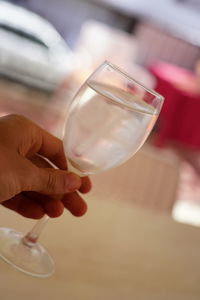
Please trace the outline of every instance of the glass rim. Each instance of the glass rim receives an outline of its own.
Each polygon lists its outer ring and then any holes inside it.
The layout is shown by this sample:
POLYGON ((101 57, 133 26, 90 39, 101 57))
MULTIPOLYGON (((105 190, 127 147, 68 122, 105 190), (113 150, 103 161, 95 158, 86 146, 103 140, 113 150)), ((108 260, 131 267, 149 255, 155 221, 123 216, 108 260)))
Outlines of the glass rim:
POLYGON ((127 72, 123 70, 119 67, 107 60, 105 60, 97 69, 96 71, 101 68, 105 65, 108 65, 115 70, 120 73, 131 81, 135 82, 134 83, 142 88, 149 93, 158 98, 159 98, 160 101, 164 102, 164 97, 160 94, 154 90, 150 88, 148 88, 137 80, 131 77, 127 72))

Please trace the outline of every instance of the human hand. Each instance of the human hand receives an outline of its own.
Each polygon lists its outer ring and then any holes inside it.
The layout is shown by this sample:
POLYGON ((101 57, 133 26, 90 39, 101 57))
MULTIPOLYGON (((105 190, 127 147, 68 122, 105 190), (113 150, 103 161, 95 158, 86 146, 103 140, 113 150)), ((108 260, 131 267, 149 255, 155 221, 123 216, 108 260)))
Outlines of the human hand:
POLYGON ((85 202, 77 192, 86 193, 91 189, 91 183, 88 177, 81 178, 75 174, 67 172, 67 162, 64 153, 62 141, 52 135, 24 117, 16 115, 11 115, 0 118, 0 159, 1 163, 0 168, 0 203, 26 217, 30 218, 39 219, 45 214, 51 217, 57 217, 63 213, 65 207, 75 216, 81 216, 86 212, 87 206, 85 202), (53 168, 51 163, 53 163, 58 169, 53 168))

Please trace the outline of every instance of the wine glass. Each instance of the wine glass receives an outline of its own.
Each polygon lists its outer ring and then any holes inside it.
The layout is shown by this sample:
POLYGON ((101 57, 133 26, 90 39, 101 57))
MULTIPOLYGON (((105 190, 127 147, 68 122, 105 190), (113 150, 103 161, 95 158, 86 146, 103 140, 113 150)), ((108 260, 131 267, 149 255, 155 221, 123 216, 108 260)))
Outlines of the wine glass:
MULTIPOLYGON (((63 141, 65 153, 68 160, 70 170, 81 176, 96 174, 120 165, 130 158, 144 143, 152 129, 157 119, 163 103, 164 98, 156 92, 145 87, 126 73, 111 63, 106 61, 96 69, 81 87, 75 96, 72 102, 66 118, 64 129, 63 141)), ((49 218, 45 215, 41 220, 40 219, 29 233, 25 235, 8 228, 0 228, 0 256, 7 262, 21 271, 33 276, 44 277, 50 276, 54 270, 54 263, 51 257, 45 249, 37 241, 42 230, 49 218)))

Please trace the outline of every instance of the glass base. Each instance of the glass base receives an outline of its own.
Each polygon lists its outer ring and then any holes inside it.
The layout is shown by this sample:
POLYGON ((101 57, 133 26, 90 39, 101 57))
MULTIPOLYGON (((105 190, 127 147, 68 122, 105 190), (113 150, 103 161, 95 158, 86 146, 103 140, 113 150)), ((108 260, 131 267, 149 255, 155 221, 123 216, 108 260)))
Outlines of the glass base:
POLYGON ((52 259, 46 250, 38 243, 26 244, 23 242, 24 234, 17 232, 12 229, 6 228, 0 228, 0 257, 5 261, 10 264, 17 269, 29 275, 40 277, 48 277, 52 275, 54 271, 54 263, 52 259))

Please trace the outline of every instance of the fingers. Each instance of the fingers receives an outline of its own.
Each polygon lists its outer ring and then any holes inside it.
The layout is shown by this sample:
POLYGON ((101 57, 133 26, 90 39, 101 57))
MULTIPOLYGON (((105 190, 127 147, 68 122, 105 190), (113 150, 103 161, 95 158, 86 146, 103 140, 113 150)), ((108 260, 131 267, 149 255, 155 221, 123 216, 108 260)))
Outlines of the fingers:
POLYGON ((63 194, 67 193, 72 192, 79 189, 81 187, 82 181, 81 183, 81 178, 79 176, 72 173, 69 173, 66 171, 50 168, 42 168, 32 167, 30 170, 29 175, 24 178, 21 177, 21 181, 20 183, 23 188, 23 191, 33 191, 42 193, 47 194, 63 194))
POLYGON ((54 218, 58 217, 63 213, 64 209, 65 208, 69 210, 74 216, 81 216, 85 214, 87 210, 87 205, 80 195, 76 192, 71 193, 63 195, 58 195, 50 196, 38 193, 30 192, 24 194, 28 195, 27 196, 41 205, 44 211, 49 217, 54 218))
MULTIPOLYGON (((34 200, 38 201, 47 215, 52 218, 60 216, 63 212, 65 206, 74 216, 82 216, 87 210, 87 206, 85 202, 78 193, 70 193, 70 188, 65 189, 65 192, 60 192, 63 190, 57 185, 62 185, 62 179, 58 178, 57 179, 58 184, 51 179, 46 180, 46 174, 44 181, 42 178, 43 175, 38 177, 38 183, 36 189, 39 193, 30 192, 26 193, 34 200), (43 193, 47 193, 52 194, 59 194, 64 196, 57 196, 47 195, 43 193), (68 192, 68 194, 65 193, 68 192)), ((54 172, 60 172, 65 175, 68 174, 70 180, 70 176, 75 177, 75 182, 78 178, 78 185, 74 186, 77 190, 79 186, 79 192, 86 193, 90 191, 91 187, 91 180, 87 177, 79 177, 76 175, 71 173, 67 173, 64 171, 52 169, 46 169, 40 169, 41 172, 50 172, 52 176, 54 172)), ((39 167, 50 167, 47 161, 41 157, 37 156, 30 160, 39 167)), ((33 191, 33 188, 29 189, 33 191)), ((73 192, 76 190, 71 190, 73 192)))
POLYGON ((62 201, 66 209, 67 208, 74 216, 78 217, 81 216, 85 214, 87 210, 87 205, 86 203, 77 192, 76 192, 69 194, 65 194, 62 199, 62 201))
POLYGON ((39 155, 36 154, 32 156, 28 159, 38 167, 43 168, 52 168, 52 164, 51 166, 50 164, 46 159, 39 155))
POLYGON ((49 159, 49 160, 59 168, 65 170, 63 169, 67 169, 67 161, 64 153, 63 144, 61 140, 42 129, 40 129, 41 131, 42 140, 41 143, 38 153, 44 156, 49 159))
POLYGON ((8 173, 10 177, 10 182, 5 175, 6 182, 9 187, 5 192, 6 196, 2 198, 3 200, 11 198, 3 203, 3 205, 13 210, 18 212, 24 216, 37 219, 42 217, 45 212, 52 217, 60 215, 63 211, 64 207, 68 208, 73 214, 78 216, 84 214, 87 209, 87 206, 82 198, 74 191, 78 190, 82 193, 87 193, 91 188, 91 183, 88 177, 81 178, 75 174, 65 171, 67 168, 67 164, 63 148, 63 144, 61 140, 55 137, 32 122, 23 117, 17 116, 12 116, 3 119, 0 123, 2 145, 6 144, 8 147, 5 149, 13 149, 11 155, 5 155, 8 169, 8 173), (44 194, 41 201, 22 192, 32 191, 44 194), (58 169, 51 168, 46 160, 39 156, 32 162, 29 158, 38 154, 50 160, 58 169), (62 201, 58 198, 49 197, 56 194, 64 195, 62 201))
POLYGON ((47 158, 60 169, 67 169, 67 163, 66 158, 64 152, 63 145, 62 141, 45 130, 35 123, 23 116, 17 115, 9 115, 0 119, 1 138, 2 140, 4 136, 4 143, 9 141, 9 146, 14 146, 18 150, 21 155, 26 156, 30 156, 38 153, 42 155, 47 158))
POLYGON ((45 213, 45 212, 42 206, 38 203, 25 195, 21 194, 20 194, 18 195, 17 195, 13 198, 2 203, 2 205, 18 213, 27 218, 36 219, 40 219, 45 213))
POLYGON ((45 196, 44 198, 42 197, 40 198, 42 198, 41 202, 43 203, 43 207, 45 211, 45 212, 49 217, 54 218, 59 217, 64 211, 64 205, 60 199, 52 198, 54 197, 49 197, 45 196))
MULTIPOLYGON (((43 168, 50 168, 52 167, 47 160, 42 157, 38 155, 35 155, 29 159, 38 167, 43 168)), ((91 190, 92 186, 92 184, 90 178, 85 176, 86 177, 81 177, 81 185, 79 189, 80 192, 83 193, 87 193, 91 190)))
POLYGON ((30 198, 35 201, 42 206, 42 207, 44 211, 49 217, 54 218, 58 217, 62 214, 64 210, 64 206, 61 200, 62 196, 57 195, 55 196, 50 196, 34 192, 27 192, 26 195, 30 198))
POLYGON ((45 214, 52 218, 59 217, 63 212, 65 208, 69 210, 73 215, 77 217, 81 216, 85 214, 87 210, 87 205, 78 193, 75 192, 70 194, 65 194, 63 197, 59 196, 49 196, 37 193, 31 192, 27 192, 22 194, 20 194, 11 199, 6 201, 2 203, 2 205, 18 213, 27 218, 35 219, 39 219, 45 214))
POLYGON ((62 202, 59 198, 61 198, 62 197, 55 198, 37 193, 33 193, 32 192, 28 193, 22 193, 18 195, 13 198, 2 203, 2 205, 18 213, 27 218, 35 219, 39 219, 43 217, 44 214, 47 214, 49 217, 54 218, 59 216, 63 213, 64 209, 64 206, 62 202))
POLYGON ((81 177, 81 185, 79 189, 80 192, 85 194, 86 193, 87 193, 91 190, 92 186, 92 185, 91 181, 89 177, 81 177))
MULTIPOLYGON (((30 158, 30 159, 37 167, 44 168, 52 168, 52 167, 47 160, 42 157, 38 155, 35 155, 30 158)), ((81 177, 81 185, 79 189, 80 192, 83 193, 87 193, 91 190, 92 186, 92 184, 90 178, 85 176, 86 177, 81 177)))

